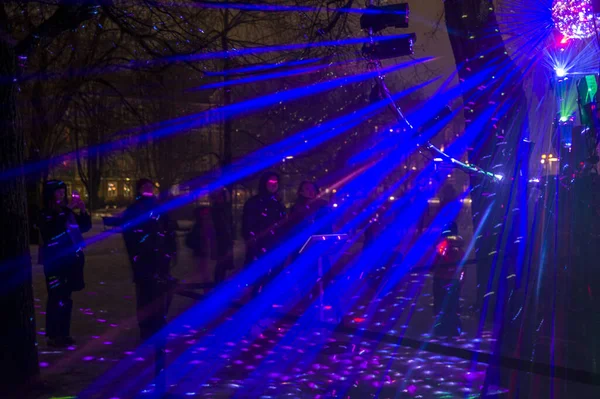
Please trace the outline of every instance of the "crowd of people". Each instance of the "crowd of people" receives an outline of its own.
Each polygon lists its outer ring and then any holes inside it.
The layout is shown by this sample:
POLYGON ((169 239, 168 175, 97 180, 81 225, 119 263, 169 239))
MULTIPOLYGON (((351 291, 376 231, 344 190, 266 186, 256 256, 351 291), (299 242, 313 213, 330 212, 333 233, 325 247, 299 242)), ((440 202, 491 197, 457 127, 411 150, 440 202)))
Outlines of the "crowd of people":
MULTIPOLYGON (((135 286, 138 324, 142 341, 149 339, 166 325, 167 313, 178 282, 172 277, 171 268, 178 256, 176 225, 155 195, 153 181, 142 179, 136 183, 136 199, 123 213, 121 221, 122 232, 135 286)), ((73 191, 70 200, 67 196, 67 186, 62 182, 53 180, 46 183, 44 189, 44 205, 36 224, 41 236, 40 252, 46 278, 48 294, 46 332, 49 346, 64 347, 75 343, 70 333, 70 322, 73 303, 70 294, 84 288, 84 241, 82 234, 91 229, 91 218, 77 192, 73 191)), ((303 181, 299 186, 295 202, 288 211, 279 198, 280 178, 276 173, 266 173, 260 179, 258 193, 244 203, 241 231, 246 246, 245 265, 250 265, 270 253, 289 237, 294 236, 306 240, 312 235, 333 233, 329 203, 321 197, 319 187, 312 181, 303 181)), ((214 284, 220 284, 225 280, 228 271, 234 269, 234 234, 229 192, 224 188, 211 193, 211 206, 201 206, 194 210, 195 225, 185 238, 185 245, 191 250, 203 281, 210 281, 209 264, 214 263, 214 284)), ((450 310, 456 313, 457 293, 456 270, 438 271, 434 288, 435 313, 443 313, 440 297, 450 296, 450 310)), ((283 270, 287 262, 273 262, 268 271, 254 284, 252 291, 253 296, 260 295, 264 287, 283 270)), ((462 242, 454 228, 451 234, 450 249, 441 256, 454 262, 460 260, 462 242)), ((365 245, 372 244, 381 233, 381 221, 375 220, 365 233, 365 245)), ((291 248, 287 263, 297 257, 301 244, 291 248)))

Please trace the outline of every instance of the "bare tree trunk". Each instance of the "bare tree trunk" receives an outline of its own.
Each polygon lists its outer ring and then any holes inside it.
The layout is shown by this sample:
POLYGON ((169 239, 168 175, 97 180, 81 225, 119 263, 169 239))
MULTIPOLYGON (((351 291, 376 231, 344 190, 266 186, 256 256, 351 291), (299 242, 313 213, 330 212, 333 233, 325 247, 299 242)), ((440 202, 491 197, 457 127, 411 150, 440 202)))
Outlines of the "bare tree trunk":
MULTIPOLYGON (((222 169, 225 170, 228 166, 232 164, 233 156, 232 130, 233 130, 231 118, 228 118, 225 114, 225 118, 223 122, 223 144, 222 169)), ((224 83, 223 92, 223 107, 225 108, 231 104, 232 100, 230 87, 226 84, 229 78, 227 72, 231 67, 231 63, 230 58, 227 56, 223 58, 223 79, 224 83)), ((229 10, 225 7, 223 14, 223 30, 221 38, 222 51, 227 52, 229 49, 228 34, 229 28, 229 10)), ((233 216, 233 201, 226 201, 229 214, 233 216)), ((234 218, 231 218, 231 224, 230 228, 235 238, 235 225, 234 218)), ((233 192, 234 184, 227 187, 232 199, 234 194, 233 192)))
MULTIPOLYGON (((29 251, 28 222, 25 181, 22 174, 18 177, 3 181, 0 185, 0 218, 3 232, 0 236, 0 308, 1 331, 0 350, 0 386, 5 387, 15 386, 23 384, 39 375, 38 358, 36 344, 31 262, 29 251)), ((19 130, 16 105, 16 84, 10 79, 1 79, 0 84, 0 154, 0 172, 23 167, 25 148, 23 134, 19 130)), ((0 40, 0 76, 7 77, 17 76, 17 59, 14 51, 4 40, 0 40)))
POLYGON ((99 138, 100 134, 96 126, 86 126, 85 128, 90 130, 88 133, 88 143, 87 174, 88 172, 87 181, 87 187, 89 198, 89 206, 93 211, 99 207, 99 192, 103 171, 104 155, 100 153, 97 148, 100 143, 99 138))
MULTIPOLYGON (((503 41, 495 15, 493 0, 446 0, 444 4, 446 21, 460 81, 468 84, 477 81, 472 88, 463 89, 464 112, 466 127, 465 134, 470 134, 473 139, 469 149, 469 162, 503 177, 502 185, 476 176, 471 176, 471 194, 474 231, 480 231, 474 238, 477 261, 478 305, 481 309, 481 327, 486 320, 494 318, 493 331, 496 342, 494 355, 517 355, 517 351, 525 352, 530 348, 529 337, 516 344, 520 329, 530 329, 527 325, 530 321, 524 319, 525 311, 519 310, 525 305, 526 293, 522 285, 525 274, 523 270, 524 263, 520 256, 524 255, 527 247, 527 188, 530 145, 528 138, 527 102, 521 81, 523 74, 509 55, 503 41), (482 80, 478 80, 483 72, 487 75, 482 80)), ((487 383, 498 383, 498 369, 491 367, 487 383)))

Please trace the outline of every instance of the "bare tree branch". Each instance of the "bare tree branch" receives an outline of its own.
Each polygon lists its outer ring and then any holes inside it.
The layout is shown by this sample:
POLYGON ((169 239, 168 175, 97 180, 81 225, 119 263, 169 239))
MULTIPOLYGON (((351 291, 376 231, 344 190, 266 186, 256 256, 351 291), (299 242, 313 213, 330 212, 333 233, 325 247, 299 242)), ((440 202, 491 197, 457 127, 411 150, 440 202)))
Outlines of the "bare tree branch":
POLYGON ((85 5, 77 6, 64 4, 58 7, 54 14, 30 32, 28 36, 19 42, 15 47, 16 54, 25 54, 29 52, 36 46, 42 42, 48 42, 64 32, 72 29, 76 29, 81 23, 93 17, 96 6, 90 5, 85 5))

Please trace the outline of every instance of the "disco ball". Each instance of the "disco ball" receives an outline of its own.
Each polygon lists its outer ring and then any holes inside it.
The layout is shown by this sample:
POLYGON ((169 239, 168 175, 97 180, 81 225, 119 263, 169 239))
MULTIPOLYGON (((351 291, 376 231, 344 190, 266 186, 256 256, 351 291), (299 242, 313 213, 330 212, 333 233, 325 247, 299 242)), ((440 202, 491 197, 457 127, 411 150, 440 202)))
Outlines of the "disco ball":
MULTIPOLYGON (((595 35, 594 16, 593 9, 591 0, 554 0, 552 7, 552 17, 555 27, 566 37, 576 39, 585 39, 595 35)), ((596 24, 600 27, 600 19, 596 19, 596 24)))

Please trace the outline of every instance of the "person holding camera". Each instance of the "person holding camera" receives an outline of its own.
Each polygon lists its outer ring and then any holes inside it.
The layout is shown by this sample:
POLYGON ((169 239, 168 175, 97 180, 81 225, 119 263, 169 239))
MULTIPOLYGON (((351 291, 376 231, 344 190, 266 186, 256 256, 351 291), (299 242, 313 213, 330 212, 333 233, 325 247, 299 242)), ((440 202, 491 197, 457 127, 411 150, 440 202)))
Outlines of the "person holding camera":
POLYGON ((46 317, 46 334, 49 346, 58 347, 63 347, 76 344, 70 334, 71 317, 73 304, 71 297, 73 291, 81 291, 85 286, 83 274, 83 269, 85 261, 83 250, 85 245, 82 234, 90 230, 92 225, 90 216, 86 211, 85 205, 77 191, 73 190, 70 203, 67 196, 67 186, 64 182, 56 180, 50 180, 45 183, 43 191, 44 206, 41 211, 36 225, 41 235, 41 252, 48 294, 46 317))

